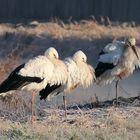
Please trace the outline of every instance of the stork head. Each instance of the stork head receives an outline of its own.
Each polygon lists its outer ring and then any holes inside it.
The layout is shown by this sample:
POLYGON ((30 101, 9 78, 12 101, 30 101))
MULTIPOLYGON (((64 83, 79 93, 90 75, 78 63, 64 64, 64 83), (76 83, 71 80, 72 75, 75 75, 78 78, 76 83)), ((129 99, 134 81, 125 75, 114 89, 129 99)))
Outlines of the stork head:
POLYGON ((126 45, 129 47, 137 45, 136 44, 136 39, 132 37, 128 38, 126 41, 126 45))
POLYGON ((76 62, 87 62, 87 58, 85 54, 80 50, 76 52, 73 56, 73 60, 76 62))
POLYGON ((126 41, 126 45, 127 47, 131 47, 137 58, 139 59, 138 52, 137 54, 136 47, 136 39, 132 37, 128 38, 126 41))
POLYGON ((59 57, 58 53, 56 49, 52 47, 48 48, 45 52, 45 56, 49 57, 50 58, 54 58, 58 59, 59 57))

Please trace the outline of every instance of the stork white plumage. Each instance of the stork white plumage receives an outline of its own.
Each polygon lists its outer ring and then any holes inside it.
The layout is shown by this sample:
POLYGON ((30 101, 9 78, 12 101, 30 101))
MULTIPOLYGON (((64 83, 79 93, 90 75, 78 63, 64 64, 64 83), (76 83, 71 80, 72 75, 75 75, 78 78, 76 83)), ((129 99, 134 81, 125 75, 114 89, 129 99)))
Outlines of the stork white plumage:
POLYGON ((95 74, 97 78, 97 84, 104 85, 105 85, 112 83, 115 79, 116 83, 116 103, 118 102, 117 95, 118 89, 118 84, 121 79, 128 76, 132 74, 135 69, 135 67, 140 67, 140 62, 139 58, 140 52, 140 48, 136 47, 136 39, 131 37, 132 38, 128 38, 125 42, 120 41, 116 41, 107 45, 100 54, 99 57, 99 62, 95 70, 95 74))
POLYGON ((50 48, 46 50, 45 54, 41 56, 38 56, 30 60, 26 63, 21 65, 14 70, 9 76, 0 86, 0 94, 7 92, 7 91, 20 89, 23 90, 32 91, 32 123, 34 123, 35 117, 34 104, 34 100, 35 92, 39 91, 45 88, 47 84, 48 85, 60 85, 65 83, 67 79, 68 74, 67 73, 67 68, 63 61, 60 60, 59 57, 58 53, 55 48, 51 47, 50 48))
POLYGON ((66 109, 66 94, 68 93, 73 89, 74 89, 79 86, 86 87, 87 87, 92 84, 92 82, 96 79, 95 76, 93 67, 91 65, 87 64, 87 58, 85 54, 81 51, 77 51, 73 56, 65 59, 64 61, 68 69, 68 78, 66 82, 61 85, 52 85, 51 88, 48 86, 46 86, 46 88, 40 92, 41 99, 51 98, 52 97, 56 95, 57 95, 62 92, 64 93, 63 96, 64 105, 65 113, 65 117, 67 116, 66 109), (49 90, 50 89, 52 90, 49 90))

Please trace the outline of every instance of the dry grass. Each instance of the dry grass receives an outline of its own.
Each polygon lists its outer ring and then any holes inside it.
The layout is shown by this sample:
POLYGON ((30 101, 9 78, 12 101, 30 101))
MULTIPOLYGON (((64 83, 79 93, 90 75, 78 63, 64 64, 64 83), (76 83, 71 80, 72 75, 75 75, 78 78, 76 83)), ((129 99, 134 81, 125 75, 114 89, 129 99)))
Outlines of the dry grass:
POLYGON ((64 119, 62 110, 46 110, 47 114, 48 114, 46 118, 45 119, 44 117, 42 121, 37 121, 37 123, 33 126, 31 126, 29 122, 25 123, 13 123, 7 120, 6 121, 0 120, 1 128, 0 132, 1 134, 1 139, 33 139, 37 140, 41 139, 56 140, 62 139, 69 140, 93 140, 91 139, 100 140, 123 140, 121 139, 128 140, 139 140, 140 134, 140 109, 132 107, 118 108, 111 107, 111 108, 98 109, 86 110, 70 110, 68 111, 69 115, 67 120, 64 119))
MULTIPOLYGON (((1 97, 0 102, 0 139, 5 140, 9 139, 20 140, 24 139, 47 140, 57 140, 61 139, 68 140, 127 140, 139 140, 140 136, 140 107, 129 107, 113 108, 115 107, 83 110, 69 110, 68 120, 66 121, 63 116, 64 114, 63 110, 52 109, 46 110, 43 109, 41 104, 37 104, 37 112, 38 120, 35 126, 33 128, 30 124, 30 98, 24 93, 24 100, 21 95, 17 94, 13 94, 15 96, 1 97)), ((17 65, 27 61, 30 58, 43 53, 48 47, 52 46, 56 47, 59 53, 61 58, 63 58, 72 54, 77 50, 81 49, 86 53, 88 57, 88 61, 93 65, 96 63, 98 54, 103 46, 109 42, 115 39, 124 39, 128 36, 134 36, 138 41, 138 45, 140 45, 140 26, 134 27, 125 24, 111 25, 111 23, 107 26, 98 24, 96 21, 92 20, 87 21, 73 22, 66 24, 59 20, 55 20, 57 21, 45 23, 33 22, 27 25, 21 24, 14 25, 12 24, 0 24, 0 73, 1 81, 7 77, 8 75, 17 65)))

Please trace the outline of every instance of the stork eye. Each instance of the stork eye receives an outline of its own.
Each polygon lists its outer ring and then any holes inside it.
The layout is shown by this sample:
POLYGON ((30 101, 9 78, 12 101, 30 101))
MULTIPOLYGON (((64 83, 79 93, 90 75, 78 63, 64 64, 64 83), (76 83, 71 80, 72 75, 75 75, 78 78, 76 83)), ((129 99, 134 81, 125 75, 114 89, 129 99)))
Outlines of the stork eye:
POLYGON ((57 55, 53 54, 54 58, 56 58, 56 56, 57 55))
POLYGON ((82 58, 83 62, 85 62, 85 60, 86 59, 82 58))

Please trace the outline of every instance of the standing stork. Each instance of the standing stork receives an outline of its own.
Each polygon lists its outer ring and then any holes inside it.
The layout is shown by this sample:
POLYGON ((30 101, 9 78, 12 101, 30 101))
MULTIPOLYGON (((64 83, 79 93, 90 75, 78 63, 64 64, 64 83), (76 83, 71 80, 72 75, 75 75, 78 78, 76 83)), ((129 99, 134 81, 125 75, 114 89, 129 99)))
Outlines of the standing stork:
POLYGON ((66 82, 68 74, 67 73, 67 68, 63 61, 60 60, 59 57, 58 53, 55 48, 51 47, 47 49, 44 55, 40 56, 38 56, 30 60, 26 63, 19 66, 12 72, 6 80, 1 83, 0 88, 0 94, 7 92, 11 90, 15 90, 19 89, 29 91, 33 92, 32 93, 32 102, 31 100, 32 106, 32 116, 31 120, 32 124, 34 123, 35 119, 34 100, 35 96, 35 92, 40 91, 46 87, 46 85, 58 85, 63 84, 66 82))
POLYGON ((65 117, 67 117, 67 113, 66 112, 67 108, 66 95, 68 93, 72 90, 80 86, 85 87, 87 87, 92 84, 92 82, 96 79, 95 76, 93 67, 91 65, 87 64, 87 58, 85 54, 81 51, 77 51, 73 56, 65 59, 64 61, 67 67, 68 71, 68 78, 66 82, 60 85, 59 84, 51 85, 47 85, 46 88, 41 91, 40 92, 40 99, 48 99, 56 95, 57 95, 62 92, 64 93, 63 96, 64 107, 65 113, 65 117))
POLYGON ((97 79, 97 84, 106 85, 112 83, 112 81, 116 80, 116 86, 115 84, 116 90, 116 105, 118 102, 118 84, 121 79, 128 76, 132 74, 135 69, 136 66, 140 66, 139 56, 140 50, 137 46, 136 48, 136 39, 131 37, 132 38, 128 38, 125 42, 116 41, 107 45, 99 55, 99 62, 95 70, 95 74, 97 79))

